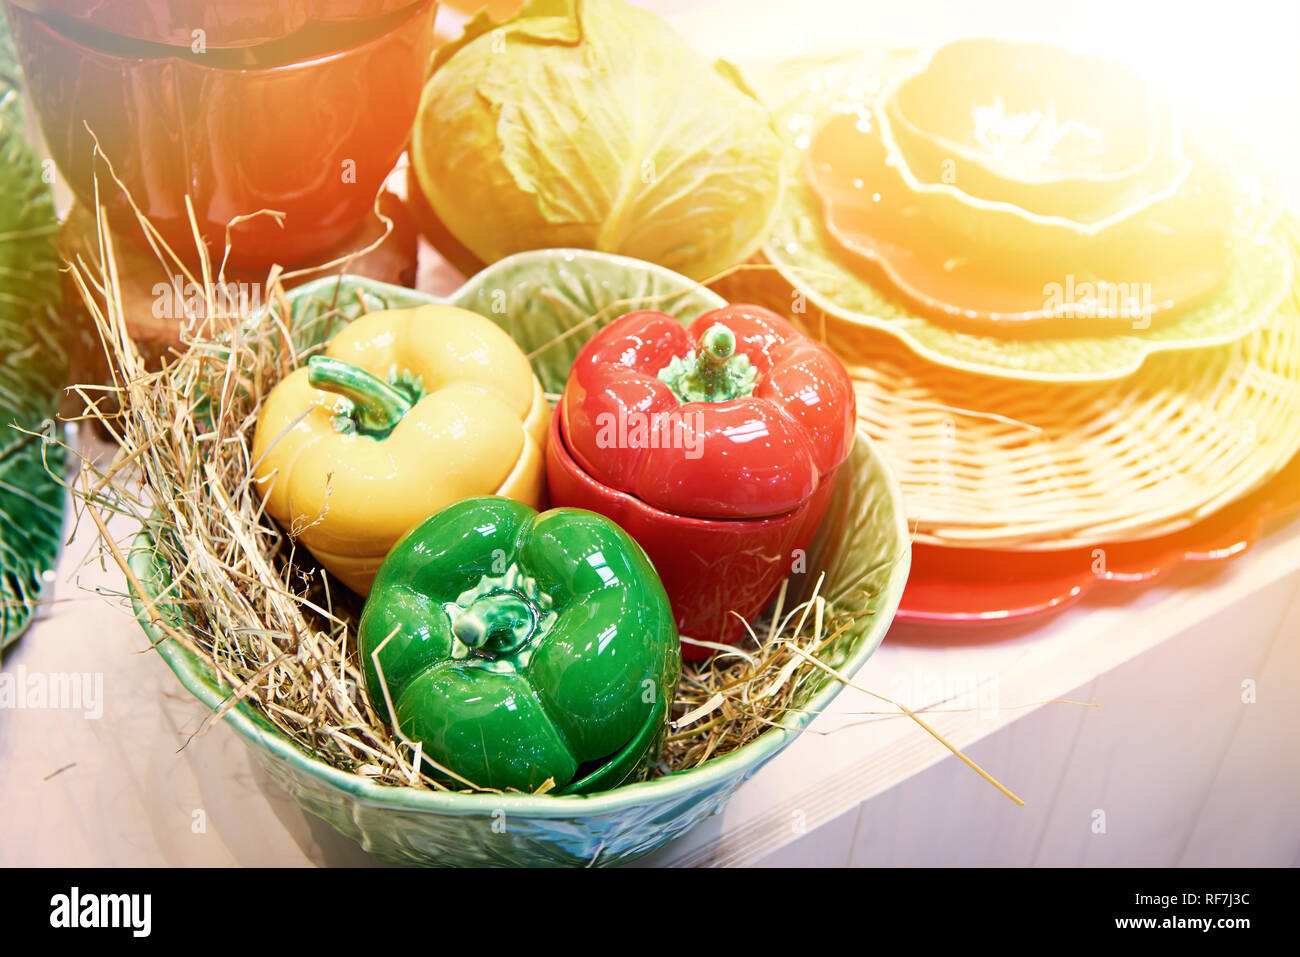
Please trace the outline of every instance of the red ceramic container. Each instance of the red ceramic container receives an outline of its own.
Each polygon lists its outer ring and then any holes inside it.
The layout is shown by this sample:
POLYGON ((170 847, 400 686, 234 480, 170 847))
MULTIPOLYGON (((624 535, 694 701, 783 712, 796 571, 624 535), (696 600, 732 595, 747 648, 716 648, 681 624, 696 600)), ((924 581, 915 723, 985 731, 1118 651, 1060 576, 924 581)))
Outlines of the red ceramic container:
POLYGON ((226 247, 228 222, 267 209, 285 213, 282 227, 272 216, 258 215, 230 227, 231 263, 248 267, 306 262, 342 241, 365 219, 408 137, 432 53, 435 0, 425 0, 417 6, 366 24, 356 45, 307 58, 273 62, 280 46, 196 54, 143 44, 78 26, 75 39, 24 9, 9 7, 10 19, 29 88, 51 154, 79 199, 93 206, 95 171, 114 226, 127 235, 134 233, 134 216, 103 162, 95 163, 89 126, 125 189, 178 253, 194 250, 184 197, 191 196, 200 231, 217 256, 226 247))
POLYGON ((209 47, 247 46, 271 42, 310 27, 358 22, 378 18, 418 4, 419 0, 114 0, 9 0, 17 6, 49 18, 61 18, 111 33, 155 43, 192 47, 196 39, 195 30, 202 30, 202 41, 209 47))
MULTIPOLYGON (((681 634, 690 639, 733 644, 774 596, 784 578, 796 571, 829 503, 837 471, 849 455, 855 436, 856 413, 852 383, 839 360, 779 315, 756 305, 732 304, 699 315, 688 327, 661 311, 630 311, 597 332, 577 353, 554 417, 547 472, 552 505, 591 508, 620 524, 646 550, 664 582, 681 634)), ((684 658, 706 658, 713 650, 683 642, 684 658)))
MULTIPOLYGON (((745 622, 757 616, 773 599, 783 580, 797 570, 793 566, 799 551, 807 548, 829 504, 834 489, 836 470, 826 474, 813 494, 796 510, 774 517, 746 520, 702 519, 671 514, 650 506, 634 496, 596 482, 571 456, 562 433, 560 414, 552 415, 547 448, 547 478, 551 504, 590 509, 616 522, 646 550, 666 589, 682 636, 732 645, 745 634, 745 622)), ((681 651, 684 660, 701 660, 715 653, 712 649, 683 642, 681 651)))

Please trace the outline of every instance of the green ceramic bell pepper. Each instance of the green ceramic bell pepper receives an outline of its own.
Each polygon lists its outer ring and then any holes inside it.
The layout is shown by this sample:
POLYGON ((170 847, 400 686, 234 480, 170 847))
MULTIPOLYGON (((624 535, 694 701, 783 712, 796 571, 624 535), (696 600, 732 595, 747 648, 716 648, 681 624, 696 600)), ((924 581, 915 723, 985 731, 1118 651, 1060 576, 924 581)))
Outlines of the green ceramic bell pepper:
POLYGON ((420 742, 424 757, 478 787, 535 791, 550 779, 556 792, 580 793, 608 788, 642 776, 658 750, 680 672, 680 650, 672 612, 660 580, 642 549, 614 523, 590 511, 562 508, 540 513, 515 500, 492 497, 463 500, 434 515, 401 539, 382 563, 362 614, 359 638, 367 695, 377 713, 390 719, 405 738, 420 742))

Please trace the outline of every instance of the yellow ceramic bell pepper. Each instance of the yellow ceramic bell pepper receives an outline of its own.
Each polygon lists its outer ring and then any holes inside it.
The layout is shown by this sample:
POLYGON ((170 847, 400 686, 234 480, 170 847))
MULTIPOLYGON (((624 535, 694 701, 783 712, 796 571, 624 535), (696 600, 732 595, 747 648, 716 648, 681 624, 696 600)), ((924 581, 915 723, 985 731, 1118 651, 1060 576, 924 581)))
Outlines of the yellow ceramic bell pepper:
POLYGON ((538 507, 545 479, 543 450, 550 412, 541 388, 524 354, 505 332, 485 317, 451 306, 430 305, 411 309, 373 312, 352 322, 330 342, 324 355, 315 356, 275 386, 263 405, 254 436, 253 471, 268 513, 345 585, 365 596, 384 556, 405 532, 450 504, 469 497, 496 494, 538 507))

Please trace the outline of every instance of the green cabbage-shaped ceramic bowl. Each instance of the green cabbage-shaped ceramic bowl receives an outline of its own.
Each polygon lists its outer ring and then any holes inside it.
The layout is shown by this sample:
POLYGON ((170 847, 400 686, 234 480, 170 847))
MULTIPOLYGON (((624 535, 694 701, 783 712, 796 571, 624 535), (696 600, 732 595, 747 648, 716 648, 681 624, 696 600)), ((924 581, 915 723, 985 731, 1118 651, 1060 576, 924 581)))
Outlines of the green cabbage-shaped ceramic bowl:
POLYGON ((53 240, 58 228, 52 192, 42 176, 41 158, 26 139, 23 125, 22 92, 4 10, 0 7, 0 650, 18 638, 33 618, 42 589, 56 563, 62 542, 65 490, 61 479, 66 456, 65 446, 56 440, 55 417, 68 375, 67 343, 70 335, 59 315, 59 261, 53 240))
MULTIPOLYGON (((837 681, 817 671, 801 687, 793 710, 774 728, 745 746, 697 768, 587 796, 463 794, 387 786, 329 766, 296 746, 246 701, 224 715, 269 772, 304 807, 378 857, 400 863, 448 865, 608 865, 632 860, 663 846, 722 807, 735 789, 789 744, 841 689, 837 681)), ((517 254, 489 267, 444 301, 406 289, 346 277, 319 281, 291 291, 296 335, 308 342, 325 339, 336 320, 320 321, 336 302, 353 317, 362 312, 357 293, 364 294, 368 308, 400 308, 439 300, 470 309, 499 322, 534 358, 534 366, 547 392, 560 392, 579 346, 601 325, 634 308, 657 308, 686 321, 723 303, 714 293, 677 274, 633 259, 586 251, 552 250, 517 254)), ((897 608, 910 566, 910 544, 898 484, 867 438, 860 435, 851 459, 843 468, 832 505, 808 555, 807 572, 791 582, 791 595, 806 595, 821 573, 829 613, 857 611, 856 621, 822 655, 826 663, 851 676, 880 644, 897 608)), ((215 711, 230 694, 198 658, 151 626, 139 603, 136 612, 162 657, 194 695, 215 711)), ((148 530, 139 536, 130 559, 134 573, 152 589, 159 589, 148 530)), ((179 614, 172 625, 187 628, 179 614)))

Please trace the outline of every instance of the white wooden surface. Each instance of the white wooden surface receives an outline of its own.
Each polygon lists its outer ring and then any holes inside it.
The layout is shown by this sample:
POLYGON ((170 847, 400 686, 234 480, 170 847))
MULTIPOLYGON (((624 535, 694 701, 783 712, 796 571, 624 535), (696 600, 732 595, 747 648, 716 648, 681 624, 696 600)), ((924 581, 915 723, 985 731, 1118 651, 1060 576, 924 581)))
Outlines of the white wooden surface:
POLYGON ((1073 690, 1067 697, 1098 702, 1100 707, 1047 706, 966 749, 971 757, 1000 776, 1029 803, 1018 809, 951 757, 907 779, 763 861, 767 864, 939 865, 1296 866, 1300 861, 1300 756, 1295 735, 1300 709, 1294 690, 1300 674, 1300 579, 1292 574, 1131 661, 1073 690), (1242 703, 1242 680, 1257 681, 1257 703, 1242 703), (1098 811, 1105 813, 1104 831, 1096 828, 1098 811))

